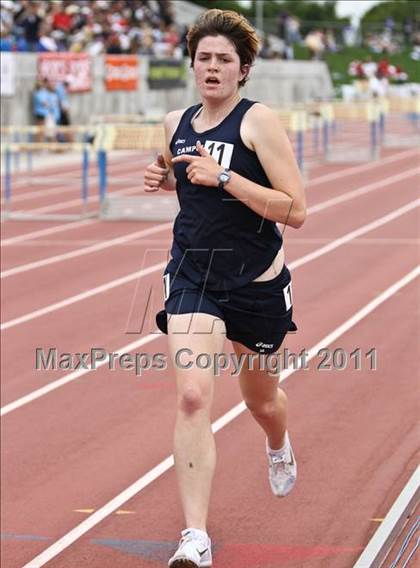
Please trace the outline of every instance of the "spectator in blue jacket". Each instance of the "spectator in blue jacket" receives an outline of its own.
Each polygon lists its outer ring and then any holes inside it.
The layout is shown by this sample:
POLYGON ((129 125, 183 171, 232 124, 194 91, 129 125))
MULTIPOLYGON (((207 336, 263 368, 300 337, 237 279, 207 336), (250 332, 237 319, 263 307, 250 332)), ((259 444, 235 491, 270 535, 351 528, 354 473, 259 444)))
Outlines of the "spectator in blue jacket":
POLYGON ((40 79, 36 84, 33 94, 33 113, 36 125, 41 126, 46 130, 39 132, 36 138, 37 141, 41 141, 43 132, 44 132, 46 138, 51 139, 55 137, 55 127, 60 119, 60 108, 59 99, 54 87, 48 79, 40 79))

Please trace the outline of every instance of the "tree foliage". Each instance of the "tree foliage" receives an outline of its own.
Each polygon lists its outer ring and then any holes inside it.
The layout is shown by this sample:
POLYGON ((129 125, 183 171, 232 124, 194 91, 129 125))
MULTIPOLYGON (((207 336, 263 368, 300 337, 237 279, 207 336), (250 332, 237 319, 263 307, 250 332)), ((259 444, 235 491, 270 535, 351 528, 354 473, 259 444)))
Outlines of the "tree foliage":
MULTIPOLYGON (((276 19, 282 11, 297 17, 302 23, 307 22, 312 26, 318 22, 328 23, 343 24, 348 23, 349 18, 339 18, 336 13, 336 0, 319 3, 315 1, 301 0, 285 0, 281 1, 268 0, 264 0, 263 12, 264 18, 271 19, 276 19)), ((252 19, 255 17, 256 9, 256 2, 261 2, 261 0, 253 0, 249 7, 243 6, 232 0, 195 0, 194 3, 202 6, 208 9, 212 8, 229 9, 237 11, 252 19)))
POLYGON ((361 20, 362 27, 368 26, 374 24, 383 25, 388 17, 392 17, 397 24, 402 24, 406 18, 408 18, 420 20, 420 2, 415 0, 395 0, 377 4, 367 11, 361 20))

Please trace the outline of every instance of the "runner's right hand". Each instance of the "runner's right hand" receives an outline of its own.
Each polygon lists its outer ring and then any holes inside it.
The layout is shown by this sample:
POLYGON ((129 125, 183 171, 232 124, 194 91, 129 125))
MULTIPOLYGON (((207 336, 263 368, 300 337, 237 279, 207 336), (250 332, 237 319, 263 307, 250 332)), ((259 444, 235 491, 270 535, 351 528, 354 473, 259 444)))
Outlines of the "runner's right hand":
POLYGON ((158 154, 156 160, 151 164, 146 167, 144 178, 144 191, 149 192, 153 192, 157 191, 161 189, 162 185, 167 179, 170 171, 166 164, 165 160, 162 154, 158 154))

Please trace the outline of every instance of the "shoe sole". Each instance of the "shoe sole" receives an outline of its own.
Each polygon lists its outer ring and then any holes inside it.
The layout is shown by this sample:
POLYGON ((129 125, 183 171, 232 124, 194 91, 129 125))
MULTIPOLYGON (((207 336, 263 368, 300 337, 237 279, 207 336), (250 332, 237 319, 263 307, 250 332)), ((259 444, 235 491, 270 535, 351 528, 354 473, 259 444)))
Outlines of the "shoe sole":
POLYGON ((198 567, 196 563, 191 561, 187 559, 177 559, 171 564, 170 568, 211 568, 212 564, 200 564, 198 567))
POLYGON ((181 560, 176 560, 172 563, 170 568, 199 568, 196 563, 189 560, 179 559, 181 560))

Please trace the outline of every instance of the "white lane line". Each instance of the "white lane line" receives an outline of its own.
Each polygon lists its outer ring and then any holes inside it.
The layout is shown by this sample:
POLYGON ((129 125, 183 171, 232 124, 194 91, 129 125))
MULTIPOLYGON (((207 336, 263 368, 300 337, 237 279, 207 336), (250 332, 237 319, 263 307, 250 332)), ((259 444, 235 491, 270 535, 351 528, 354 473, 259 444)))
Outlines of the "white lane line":
MULTIPOLYGON (((1 272, 0 278, 5 278, 31 270, 94 252, 99 251, 112 246, 117 246, 137 238, 138 232, 134 232, 124 236, 101 243, 43 259, 22 265, 17 266, 1 272)), ((414 168, 407 171, 373 183, 363 186, 331 199, 322 202, 315 206, 309 207, 307 211, 308 215, 320 212, 333 206, 387 186, 420 173, 420 168, 414 168)), ((170 223, 162 225, 158 225, 154 227, 154 232, 158 232, 167 228, 170 223)))
MULTIPOLYGON (((37 190, 17 195, 13 195, 13 204, 22 202, 30 200, 53 195, 57 195, 61 196, 65 193, 80 193, 81 180, 77 179, 72 182, 74 184, 72 187, 68 186, 65 187, 61 186, 48 189, 37 190)), ((3 206, 6 202, 6 199, 1 198, 1 203, 3 206)))
MULTIPOLYGON (((0 411, 0 416, 5 415, 30 402, 45 395, 54 390, 63 386, 92 371, 92 369, 81 369, 68 374, 61 378, 27 395, 3 407, 0 411)), ((124 346, 116 352, 121 354, 130 352, 154 340, 161 336, 163 334, 158 330, 155 332, 124 346)), ((109 358, 107 355, 107 359, 96 362, 96 369, 108 364, 109 358)))
POLYGON ((412 176, 420 174, 420 168, 414 168, 390 177, 385 180, 380 180, 361 187, 346 193, 322 202, 309 208, 310 212, 313 213, 321 211, 336 204, 340 204, 346 201, 353 199, 358 196, 365 195, 370 192, 381 188, 387 185, 401 181, 412 176))
MULTIPOLYGON (((48 314, 52 312, 93 296, 107 291, 119 286, 130 282, 145 275, 145 273, 149 274, 157 270, 161 270, 163 264, 156 264, 146 269, 135 272, 111 281, 107 283, 70 297, 56 303, 48 305, 9 321, 5 322, 0 325, 0 330, 5 330, 18 325, 48 314)), ((420 203, 420 200, 415 200, 396 210, 335 240, 305 256, 288 264, 289 269, 293 269, 325 254, 351 241, 364 234, 381 226, 418 207, 420 203)))
MULTIPOLYGON (((364 238, 354 240, 353 244, 362 245, 398 245, 396 246, 405 245, 414 245, 416 246, 420 245, 420 238, 403 238, 385 237, 383 238, 364 238)), ((287 240, 288 245, 292 244, 296 245, 330 243, 328 242, 332 242, 330 238, 290 238, 290 236, 287 240)))
POLYGON ((397 536, 403 525, 406 521, 407 516, 417 500, 420 494, 420 465, 417 468, 396 500, 383 521, 376 531, 363 552, 352 568, 380 568, 389 551, 393 541, 397 536))
POLYGON ((402 159, 420 154, 418 149, 414 148, 383 159, 376 162, 369 162, 365 164, 344 169, 321 176, 313 180, 309 180, 309 185, 313 185, 322 183, 336 179, 341 179, 342 175, 348 176, 357 174, 361 172, 367 171, 376 166, 381 167, 387 164, 393 163, 402 159))
POLYGON ((420 199, 417 199, 382 217, 349 233, 317 250, 302 257, 290 264, 295 268, 300 266, 333 250, 370 231, 374 230, 387 223, 417 208, 420 204, 420 199))
MULTIPOLYGON (((22 568, 40 568, 67 548, 94 527, 170 469, 174 464, 174 456, 170 455, 111 500, 103 506, 26 564, 22 568)), ((316 357, 320 349, 327 347, 352 328, 379 306, 420 275, 420 267, 417 267, 387 289, 366 305, 309 350, 308 361, 316 357)), ((212 429, 215 434, 227 425, 247 409, 243 401, 242 401, 213 423, 212 429)), ((288 377, 295 373, 297 369, 292 367, 281 372, 279 382, 283 381, 288 377)))
POLYGON ((117 287, 141 278, 159 270, 163 270, 167 264, 167 262, 153 265, 147 268, 129 274, 93 288, 81 293, 71 296, 60 301, 41 308, 9 321, 1 324, 0 329, 2 331, 16 326, 53 312, 83 300, 108 291, 117 287))
POLYGON ((98 220, 92 220, 83 220, 67 223, 62 224, 47 228, 27 233, 6 239, 2 240, 1 246, 8 246, 23 242, 27 241, 25 240, 35 239, 39 237, 45 236, 68 230, 75 229, 98 222, 98 220))
MULTIPOLYGON (((58 247, 67 247, 76 245, 85 246, 98 244, 104 241, 98 238, 99 239, 83 239, 79 240, 75 239, 50 239, 52 240, 37 239, 33 241, 28 240, 18 246, 22 248, 34 248, 38 247, 40 248, 47 247, 51 248, 58 247)), ((125 246, 130 247, 142 245, 159 246, 170 246, 172 243, 171 235, 160 239, 145 239, 141 238, 122 243, 118 246, 125 246)), ((324 239, 324 243, 328 241, 328 239, 324 239)))
POLYGON ((101 251, 108 248, 120 245, 132 240, 145 237, 171 228, 173 224, 170 222, 138 231, 92 245, 43 259, 9 269, 2 272, 0 276, 2 279, 31 270, 50 265, 58 262, 62 262, 73 258, 78 257, 95 252, 101 251))
MULTIPOLYGON (((41 214, 53 212, 67 209, 75 207, 81 207, 82 202, 80 198, 71 200, 37 208, 33 209, 23 209, 19 211, 20 213, 31 214, 41 214)), ((133 186, 130 186, 123 189, 110 192, 109 195, 130 195, 137 192, 142 192, 142 187, 141 178, 139 178, 139 183, 133 186)), ((98 202, 100 199, 99 195, 94 195, 89 198, 89 203, 98 202)))
MULTIPOLYGON (((324 181, 328 181, 328 176, 334 176, 330 179, 335 179, 339 173, 342 176, 352 175, 359 172, 360 168, 367 169, 372 169, 380 166, 407 158, 413 153, 413 150, 407 150, 390 157, 374 162, 369 163, 362 166, 357 166, 344 169, 341 170, 332 174, 328 174, 308 181, 307 185, 308 189, 311 186, 324 181)), ((65 231, 68 229, 77 228, 79 223, 93 224, 100 222, 97 220, 91 220, 87 221, 78 221, 74 223, 68 223, 54 227, 32 232, 2 240, 1 246, 6 246, 21 242, 27 239, 34 238, 58 232, 65 231)))
MULTIPOLYGON (((357 236, 377 228, 408 212, 420 204, 420 199, 419 199, 367 225, 356 230, 309 254, 288 264, 288 267, 291 271, 349 242, 357 236)), ((28 394, 4 406, 0 410, 0 416, 5 415, 44 395, 81 376, 90 372, 90 369, 81 369, 70 374, 28 394)), ((26 321, 45 314, 48 309, 48 313, 53 311, 52 306, 42 309, 43 313, 35 315, 29 314, 20 318, 6 322, 3 326, 11 327, 19 324, 24 317, 26 321)), ((144 275, 144 272, 151 273, 162 268, 162 264, 158 265, 154 265, 143 271, 143 274, 135 273, 126 277, 126 281, 134 279, 144 275)), ((127 352, 128 348, 133 349, 134 342, 120 348, 119 351, 123 353, 127 352)), ((148 336, 147 342, 157 338, 159 335, 152 334, 148 336)), ((72 298, 67 299, 68 303, 72 298)))

